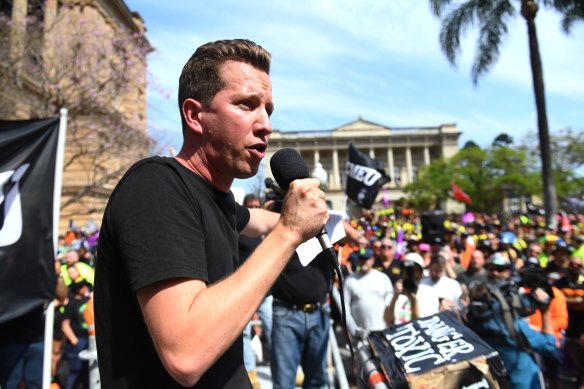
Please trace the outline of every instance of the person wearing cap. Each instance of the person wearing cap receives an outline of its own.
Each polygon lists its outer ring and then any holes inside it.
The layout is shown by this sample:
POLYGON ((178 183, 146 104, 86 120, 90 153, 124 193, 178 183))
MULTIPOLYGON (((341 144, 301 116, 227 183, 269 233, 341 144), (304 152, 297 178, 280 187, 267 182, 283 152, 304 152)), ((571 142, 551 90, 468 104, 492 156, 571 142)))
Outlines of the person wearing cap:
POLYGON ((554 283, 554 287, 558 288, 565 295, 568 311, 568 327, 565 333, 565 347, 567 351, 564 355, 568 355, 573 359, 569 362, 573 364, 578 372, 580 382, 584 382, 584 274, 583 261, 581 257, 572 254, 570 259, 568 271, 566 275, 554 283))
POLYGON ((510 278, 512 273, 511 264, 510 260, 500 252, 494 252, 489 258, 487 266, 488 276, 487 282, 493 286, 497 286, 502 284, 510 278))
POLYGON ((432 254, 430 245, 426 243, 420 243, 419 246, 419 253, 422 257, 424 261, 424 275, 428 275, 426 270, 430 263, 432 254))
POLYGON ((555 245, 555 249, 553 253, 553 259, 547 263, 545 270, 549 275, 555 273, 552 278, 559 279, 567 274, 570 262, 570 257, 572 253, 572 247, 562 240, 558 240, 555 245))
POLYGON ((89 367, 88 362, 80 359, 79 353, 88 348, 89 342, 89 336, 87 324, 84 320, 84 314, 89 298, 89 288, 86 281, 82 280, 72 283, 69 287, 73 296, 65 307, 65 311, 63 315, 62 329, 65 336, 64 357, 67 361, 69 366, 66 388, 69 389, 75 388, 82 384, 86 389, 89 385, 89 367))
POLYGON ((414 252, 419 253, 419 245, 420 243, 417 235, 415 234, 411 234, 408 239, 407 242, 407 251, 410 252, 414 252))
POLYGON ((368 239, 364 236, 359 236, 357 239, 357 247, 350 255, 347 261, 346 268, 348 275, 356 271, 359 264, 358 257, 365 249, 369 248, 370 243, 368 239))
MULTIPOLYGON (((365 249, 358 257, 359 265, 358 270, 350 275, 346 280, 344 290, 345 303, 348 308, 347 314, 352 316, 358 327, 357 331, 363 333, 371 331, 379 331, 387 328, 384 318, 384 313, 385 309, 389 304, 393 295, 393 287, 389 278, 385 275, 373 267, 374 263, 374 257, 372 249, 365 249)), ((355 332, 353 336, 358 335, 355 332)))
POLYGON ((387 324, 390 325, 406 323, 419 318, 435 314, 439 312, 439 300, 436 291, 428 285, 420 284, 423 274, 423 270, 424 260, 418 253, 409 253, 404 257, 403 268, 404 268, 402 280, 397 281, 394 286, 394 294, 390 304, 385 311, 385 319, 387 324))
POLYGON ((520 257, 516 249, 512 245, 515 243, 516 237, 512 232, 506 231, 499 235, 498 240, 497 248, 494 250, 501 253, 509 259, 511 264, 512 269, 519 269, 524 266, 524 262, 520 257))
MULTIPOLYGON (((541 288, 536 288, 533 292, 534 298, 541 303, 536 304, 542 315, 542 326, 541 331, 534 330, 523 318, 505 314, 510 311, 504 307, 504 297, 498 298, 492 291, 497 289, 490 287, 485 283, 475 283, 470 287, 469 294, 471 303, 467 315, 466 325, 498 352, 508 373, 510 389, 540 389, 544 387, 541 378, 540 369, 532 354, 534 352, 547 358, 553 359, 553 363, 558 364, 559 357, 553 334, 553 328, 549 308, 549 295, 541 288)), ((504 260, 509 260, 497 252, 490 261, 496 260, 500 267, 504 260)))
POLYGON ((444 240, 439 236, 435 236, 430 239, 431 251, 432 254, 437 253, 440 251, 444 243, 444 240))

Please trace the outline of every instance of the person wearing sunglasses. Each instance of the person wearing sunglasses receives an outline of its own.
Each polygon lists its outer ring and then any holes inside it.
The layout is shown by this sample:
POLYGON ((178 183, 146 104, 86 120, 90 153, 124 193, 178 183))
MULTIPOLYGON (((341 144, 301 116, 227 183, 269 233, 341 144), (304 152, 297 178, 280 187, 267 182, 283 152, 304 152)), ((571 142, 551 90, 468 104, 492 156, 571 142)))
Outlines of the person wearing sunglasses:
POLYGON ((511 264, 510 260, 500 252, 496 252, 490 256, 488 261, 487 268, 488 275, 487 276, 489 284, 496 285, 500 285, 506 282, 512 275, 511 264))
POLYGON ((572 254, 566 275, 555 282, 554 287, 560 289, 566 297, 566 301, 568 309, 568 327, 565 334, 565 348, 567 351, 566 355, 571 358, 571 362, 575 367, 579 375, 578 379, 580 383, 584 382, 584 278, 583 259, 579 256, 572 254))
POLYGON ((402 278, 402 272, 401 261, 395 259, 395 247, 392 240, 388 238, 384 238, 381 240, 380 251, 380 256, 376 260, 374 267, 378 270, 387 275, 390 279, 393 285, 395 285, 395 282, 402 278))

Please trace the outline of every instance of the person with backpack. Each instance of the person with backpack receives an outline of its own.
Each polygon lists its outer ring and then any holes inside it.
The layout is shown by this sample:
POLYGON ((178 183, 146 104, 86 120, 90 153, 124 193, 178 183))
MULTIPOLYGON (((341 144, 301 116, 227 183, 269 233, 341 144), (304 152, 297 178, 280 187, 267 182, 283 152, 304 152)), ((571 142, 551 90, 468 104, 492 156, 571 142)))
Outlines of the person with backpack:
POLYGON ((527 286, 532 290, 529 295, 521 294, 519 285, 512 279, 506 284, 493 285, 486 282, 480 282, 472 285, 469 292, 470 302, 466 319, 466 324, 497 351, 501 357, 508 372, 511 389, 539 389, 545 387, 543 376, 536 360, 536 354, 559 362, 559 353, 556 343, 549 306, 553 294, 549 293, 550 288, 545 286, 545 277, 541 280, 528 274, 530 281, 540 280, 527 286), (530 327, 526 317, 536 309, 541 312, 542 320, 541 333, 530 327))

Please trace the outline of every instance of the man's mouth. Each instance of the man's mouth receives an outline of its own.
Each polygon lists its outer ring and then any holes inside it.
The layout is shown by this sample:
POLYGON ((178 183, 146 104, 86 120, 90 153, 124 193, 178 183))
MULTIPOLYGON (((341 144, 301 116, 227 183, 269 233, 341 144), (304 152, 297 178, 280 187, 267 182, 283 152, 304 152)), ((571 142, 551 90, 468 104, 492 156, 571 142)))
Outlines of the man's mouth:
POLYGON ((267 145, 263 144, 258 144, 248 147, 248 150, 254 151, 258 156, 263 157, 265 154, 267 147, 267 145))

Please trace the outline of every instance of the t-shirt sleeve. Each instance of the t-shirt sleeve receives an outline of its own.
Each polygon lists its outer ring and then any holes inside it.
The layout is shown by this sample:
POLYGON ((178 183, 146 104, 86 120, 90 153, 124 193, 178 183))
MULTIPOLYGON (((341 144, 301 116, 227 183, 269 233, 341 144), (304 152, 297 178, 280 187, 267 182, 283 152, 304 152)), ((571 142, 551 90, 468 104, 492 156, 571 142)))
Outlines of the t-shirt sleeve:
POLYGON ((201 216, 197 202, 189 193, 184 183, 173 169, 167 166, 155 163, 151 163, 141 166, 128 176, 118 190, 112 208, 114 231, 121 254, 121 264, 125 269, 133 291, 162 280, 174 278, 195 278, 208 281, 204 237, 201 226, 201 216))
POLYGON ((248 223, 250 219, 250 215, 249 210, 247 207, 240 205, 236 203, 236 227, 238 232, 241 232, 245 227, 248 223))

